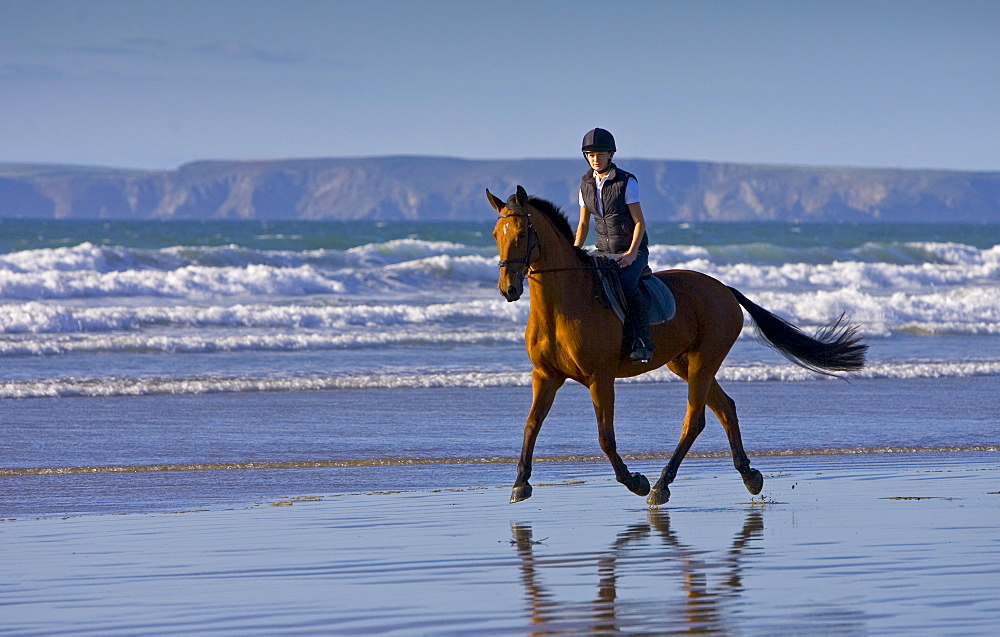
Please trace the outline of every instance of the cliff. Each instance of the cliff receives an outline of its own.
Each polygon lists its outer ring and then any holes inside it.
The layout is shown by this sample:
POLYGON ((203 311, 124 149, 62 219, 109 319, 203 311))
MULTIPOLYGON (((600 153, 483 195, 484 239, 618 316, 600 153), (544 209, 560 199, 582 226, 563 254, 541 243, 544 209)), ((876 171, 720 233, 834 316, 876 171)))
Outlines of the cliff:
MULTIPOLYGON (((434 157, 381 157, 266 161, 201 161, 163 172, 42 165, 0 165, 0 218, 208 219, 267 219, 474 220, 490 211, 484 195, 485 188, 504 198, 520 183, 532 194, 548 199, 575 215, 578 180, 586 167, 582 159, 479 161, 434 157)), ((651 221, 761 221, 1000 222, 1000 173, 917 170, 789 167, 664 160, 624 160, 619 164, 639 177, 644 212, 651 221)))

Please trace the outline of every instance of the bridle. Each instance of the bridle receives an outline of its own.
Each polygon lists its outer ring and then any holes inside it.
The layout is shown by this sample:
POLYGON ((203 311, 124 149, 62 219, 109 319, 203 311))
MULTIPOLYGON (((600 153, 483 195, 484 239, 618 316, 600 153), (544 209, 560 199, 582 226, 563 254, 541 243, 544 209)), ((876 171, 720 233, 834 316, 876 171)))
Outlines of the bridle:
POLYGON ((521 278, 543 273, 590 270, 602 270, 617 269, 618 265, 613 262, 606 264, 597 264, 589 266, 564 267, 540 269, 534 269, 530 267, 531 255, 534 249, 541 247, 537 232, 531 222, 531 214, 524 212, 514 212, 498 216, 499 219, 514 217, 525 217, 527 221, 527 247, 524 258, 501 259, 498 263, 499 268, 508 268, 513 264, 522 264, 526 267, 521 278))
POLYGON ((536 247, 540 247, 538 236, 531 222, 531 218, 528 213, 520 212, 516 212, 498 216, 499 219, 514 217, 523 217, 527 219, 527 249, 523 258, 509 259, 500 260, 498 264, 500 268, 508 268, 513 264, 523 264, 525 268, 525 275, 529 274, 530 266, 531 254, 536 247))

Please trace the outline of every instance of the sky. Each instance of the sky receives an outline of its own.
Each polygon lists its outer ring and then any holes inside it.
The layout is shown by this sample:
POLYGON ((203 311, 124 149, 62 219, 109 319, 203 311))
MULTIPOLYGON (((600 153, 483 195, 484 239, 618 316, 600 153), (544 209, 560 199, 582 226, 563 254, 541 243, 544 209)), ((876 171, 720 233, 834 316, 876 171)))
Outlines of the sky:
POLYGON ((616 137, 619 158, 676 159, 765 164, 1000 171, 1000 0, 591 1, 269 0, 0 0, 0 163, 53 163, 161 170, 204 159, 262 159, 412 155, 481 159, 578 158, 582 135, 594 126, 610 129, 616 137))

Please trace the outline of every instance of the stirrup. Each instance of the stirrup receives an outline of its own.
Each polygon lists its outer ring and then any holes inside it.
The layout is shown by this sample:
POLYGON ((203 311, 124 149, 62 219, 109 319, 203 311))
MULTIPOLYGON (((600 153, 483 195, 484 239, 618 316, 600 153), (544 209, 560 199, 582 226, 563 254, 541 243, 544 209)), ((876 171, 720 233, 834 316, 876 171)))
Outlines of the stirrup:
POLYGON ((643 364, 647 363, 652 359, 653 351, 651 347, 647 347, 643 339, 636 339, 629 357, 633 364, 643 364))

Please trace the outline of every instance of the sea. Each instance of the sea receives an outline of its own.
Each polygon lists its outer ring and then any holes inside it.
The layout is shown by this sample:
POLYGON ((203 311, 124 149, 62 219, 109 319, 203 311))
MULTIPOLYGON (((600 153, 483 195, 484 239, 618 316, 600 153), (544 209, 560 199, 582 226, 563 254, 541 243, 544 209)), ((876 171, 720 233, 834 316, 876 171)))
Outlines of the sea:
MULTIPOLYGON (((494 217, 485 206, 482 222, 0 220, 0 518, 228 507, 280 496, 510 485, 531 395, 524 332, 530 300, 507 303, 497 291, 498 255, 491 234, 494 217)), ((655 270, 681 268, 708 273, 809 332, 846 313, 870 346, 865 370, 837 379, 798 368, 757 341, 749 323, 717 377, 737 403, 746 448, 764 474, 769 455, 996 452, 1000 438, 1000 225, 910 224, 653 223, 650 230, 650 266, 655 270)), ((664 369, 618 383, 616 422, 619 450, 655 477, 675 446, 684 409, 685 384, 664 369)), ((562 390, 537 442, 536 479, 602 461, 588 392, 571 383, 562 390)), ((689 459, 724 456, 729 445, 712 417, 689 459)))

